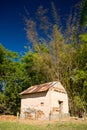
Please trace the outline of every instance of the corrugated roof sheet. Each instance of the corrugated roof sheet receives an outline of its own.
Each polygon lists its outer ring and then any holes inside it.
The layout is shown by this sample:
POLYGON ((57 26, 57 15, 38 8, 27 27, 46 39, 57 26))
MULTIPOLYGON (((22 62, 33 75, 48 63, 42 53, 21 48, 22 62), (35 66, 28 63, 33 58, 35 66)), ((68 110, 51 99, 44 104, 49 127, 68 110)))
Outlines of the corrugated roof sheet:
MULTIPOLYGON (((37 93, 40 92, 47 91, 58 82, 50 82, 48 83, 42 84, 29 87, 29 88, 19 94, 22 95, 33 93, 37 93)), ((64 88, 59 86, 56 90, 60 92, 66 93, 65 89, 64 88)))

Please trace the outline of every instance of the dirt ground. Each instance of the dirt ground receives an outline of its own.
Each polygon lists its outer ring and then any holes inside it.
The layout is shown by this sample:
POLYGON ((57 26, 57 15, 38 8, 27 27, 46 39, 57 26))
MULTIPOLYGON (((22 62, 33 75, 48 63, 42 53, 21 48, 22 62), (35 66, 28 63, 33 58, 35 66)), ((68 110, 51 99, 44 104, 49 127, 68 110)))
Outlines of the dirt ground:
POLYGON ((43 120, 45 121, 41 120, 34 120, 24 119, 20 119, 19 117, 11 115, 0 115, 0 121, 13 121, 21 123, 31 124, 34 125, 32 124, 39 125, 43 125, 51 123, 51 124, 54 123, 52 124, 60 122, 62 123, 65 122, 70 123, 68 122, 79 123, 87 123, 87 119, 80 118, 74 117, 69 117, 65 119, 58 120, 54 120, 48 121, 50 120, 43 120))

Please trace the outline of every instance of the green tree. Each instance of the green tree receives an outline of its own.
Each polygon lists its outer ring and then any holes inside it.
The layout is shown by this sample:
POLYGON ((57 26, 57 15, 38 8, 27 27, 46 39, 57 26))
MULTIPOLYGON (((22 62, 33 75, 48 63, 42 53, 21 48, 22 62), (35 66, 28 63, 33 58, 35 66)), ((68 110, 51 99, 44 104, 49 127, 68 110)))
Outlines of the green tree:
POLYGON ((20 108, 20 98, 19 94, 22 90, 22 84, 24 79, 23 74, 23 68, 21 63, 17 61, 18 55, 17 53, 10 51, 6 49, 0 44, 0 96, 1 98, 0 107, 1 105, 0 110, 2 106, 3 110, 3 113, 16 114, 17 110, 18 112, 20 108))
POLYGON ((84 0, 82 3, 81 18, 80 21, 81 26, 87 26, 87 0, 84 0))

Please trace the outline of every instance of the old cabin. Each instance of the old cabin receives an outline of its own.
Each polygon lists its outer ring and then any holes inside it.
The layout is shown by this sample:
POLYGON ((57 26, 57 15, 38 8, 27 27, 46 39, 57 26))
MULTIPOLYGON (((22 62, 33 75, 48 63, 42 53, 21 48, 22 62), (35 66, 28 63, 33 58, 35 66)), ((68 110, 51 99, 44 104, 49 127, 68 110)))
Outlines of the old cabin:
POLYGON ((20 94, 21 96, 21 116, 22 118, 37 119, 54 119, 58 118, 59 115, 63 115, 64 116, 68 115, 69 110, 68 103, 68 98, 66 90, 64 88, 60 82, 56 81, 52 82, 51 82, 43 84, 32 86, 27 89, 20 94))

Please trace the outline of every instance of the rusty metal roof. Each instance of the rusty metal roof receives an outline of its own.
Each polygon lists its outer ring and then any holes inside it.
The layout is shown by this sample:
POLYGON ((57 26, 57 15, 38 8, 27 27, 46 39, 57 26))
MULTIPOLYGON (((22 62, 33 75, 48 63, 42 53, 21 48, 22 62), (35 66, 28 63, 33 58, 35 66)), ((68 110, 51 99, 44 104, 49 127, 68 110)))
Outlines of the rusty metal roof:
MULTIPOLYGON (((20 93, 20 95, 23 95, 32 93, 36 93, 40 92, 47 91, 58 82, 51 82, 47 83, 38 85, 32 86, 20 93)), ((65 93, 65 89, 62 87, 61 89, 60 86, 57 90, 57 91, 65 93)))

